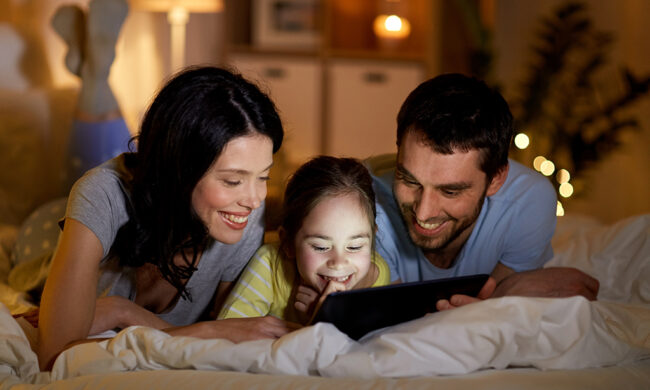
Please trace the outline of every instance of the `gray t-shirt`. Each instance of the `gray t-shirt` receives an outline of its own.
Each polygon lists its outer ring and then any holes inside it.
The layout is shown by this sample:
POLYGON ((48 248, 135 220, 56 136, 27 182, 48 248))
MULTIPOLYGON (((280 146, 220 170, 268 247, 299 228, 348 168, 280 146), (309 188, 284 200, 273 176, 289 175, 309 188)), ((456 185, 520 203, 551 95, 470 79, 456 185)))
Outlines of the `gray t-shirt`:
MULTIPOLYGON (((75 219, 85 225, 97 236, 103 247, 103 258, 100 264, 100 277, 96 296, 118 295, 134 301, 136 294, 134 268, 120 266, 117 258, 107 256, 119 230, 128 220, 126 203, 130 195, 125 183, 131 177, 124 165, 124 156, 121 155, 89 171, 75 183, 70 193, 65 218, 75 219)), ((220 281, 234 282, 241 271, 262 243, 264 230, 264 205, 252 212, 241 240, 235 244, 225 244, 212 239, 201 256, 198 267, 187 283, 192 298, 192 302, 180 297, 175 305, 165 312, 157 316, 175 326, 187 325, 196 322, 210 303, 220 281)))

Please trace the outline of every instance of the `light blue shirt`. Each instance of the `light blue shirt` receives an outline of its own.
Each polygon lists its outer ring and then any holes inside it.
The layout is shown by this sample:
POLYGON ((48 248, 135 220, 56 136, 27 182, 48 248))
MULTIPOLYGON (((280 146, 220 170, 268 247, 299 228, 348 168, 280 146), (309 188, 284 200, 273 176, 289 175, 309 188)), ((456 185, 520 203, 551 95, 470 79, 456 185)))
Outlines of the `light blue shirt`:
POLYGON ((412 243, 393 194, 394 168, 379 176, 373 176, 373 184, 376 194, 378 231, 376 235, 377 252, 388 262, 391 273, 391 282, 400 279, 404 282, 427 280, 484 273, 490 274, 499 262, 517 272, 540 268, 552 257, 553 251, 550 242, 555 229, 557 200, 555 191, 549 180, 540 174, 514 161, 509 160, 510 165, 507 179, 497 193, 492 196, 486 197, 473 230, 451 267, 447 269, 437 268, 426 259, 421 249, 412 243))

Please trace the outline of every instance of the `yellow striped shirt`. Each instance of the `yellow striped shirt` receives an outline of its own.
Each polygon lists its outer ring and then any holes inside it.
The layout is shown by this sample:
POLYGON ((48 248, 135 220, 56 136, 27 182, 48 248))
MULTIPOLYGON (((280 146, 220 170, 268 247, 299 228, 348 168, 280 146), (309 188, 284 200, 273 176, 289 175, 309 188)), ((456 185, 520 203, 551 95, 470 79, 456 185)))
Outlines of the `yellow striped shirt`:
MULTIPOLYGON (((296 279, 294 266, 286 267, 287 262, 279 258, 277 243, 262 245, 251 259, 225 302, 217 319, 255 317, 269 315, 290 321, 299 322, 294 316, 292 307, 287 311, 291 296, 293 285, 296 279)), ((373 255, 373 261, 378 269, 378 277, 372 287, 382 286, 390 283, 390 273, 387 263, 376 251, 373 255)))

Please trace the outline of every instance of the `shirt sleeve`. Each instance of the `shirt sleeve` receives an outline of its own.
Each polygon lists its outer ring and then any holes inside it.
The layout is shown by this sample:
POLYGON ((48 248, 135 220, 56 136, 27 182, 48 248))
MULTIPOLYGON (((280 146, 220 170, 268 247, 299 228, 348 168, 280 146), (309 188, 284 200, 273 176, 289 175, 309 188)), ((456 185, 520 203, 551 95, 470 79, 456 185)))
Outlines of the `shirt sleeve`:
POLYGON ((391 273, 388 265, 386 261, 382 258, 383 257, 376 252, 373 255, 373 263, 377 266, 378 270, 378 276, 375 282, 372 286, 373 287, 385 286, 391 283, 391 273))
POLYGON ((271 261, 273 253, 266 244, 258 250, 252 257, 226 300, 222 309, 217 318, 219 319, 236 318, 244 318, 266 316, 270 311, 271 305, 273 301, 273 290, 272 283, 273 271, 271 265, 271 261))
POLYGON ((557 200, 553 186, 546 179, 537 182, 520 202, 520 207, 510 226, 506 244, 500 260, 502 264, 518 272, 541 268, 553 255, 551 240, 555 230, 557 218, 556 214, 557 200))
POLYGON ((75 183, 69 195, 65 219, 74 219, 86 226, 97 236, 103 246, 103 256, 107 255, 121 226, 128 221, 125 196, 116 173, 111 170, 99 167, 90 171, 75 183))

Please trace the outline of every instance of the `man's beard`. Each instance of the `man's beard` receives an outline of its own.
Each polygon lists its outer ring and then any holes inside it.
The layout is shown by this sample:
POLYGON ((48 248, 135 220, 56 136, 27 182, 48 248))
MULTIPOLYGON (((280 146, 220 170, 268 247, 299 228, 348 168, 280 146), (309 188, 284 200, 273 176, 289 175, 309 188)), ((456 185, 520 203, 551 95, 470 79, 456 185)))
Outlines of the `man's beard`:
POLYGON ((413 211, 412 203, 407 204, 405 203, 400 204, 402 219, 414 244, 419 247, 425 252, 442 252, 462 234, 473 226, 479 216, 485 197, 484 193, 470 215, 459 219, 450 216, 446 214, 444 218, 435 223, 448 223, 452 227, 446 226, 444 230, 434 237, 429 237, 421 234, 416 231, 414 226, 417 222, 413 211))

